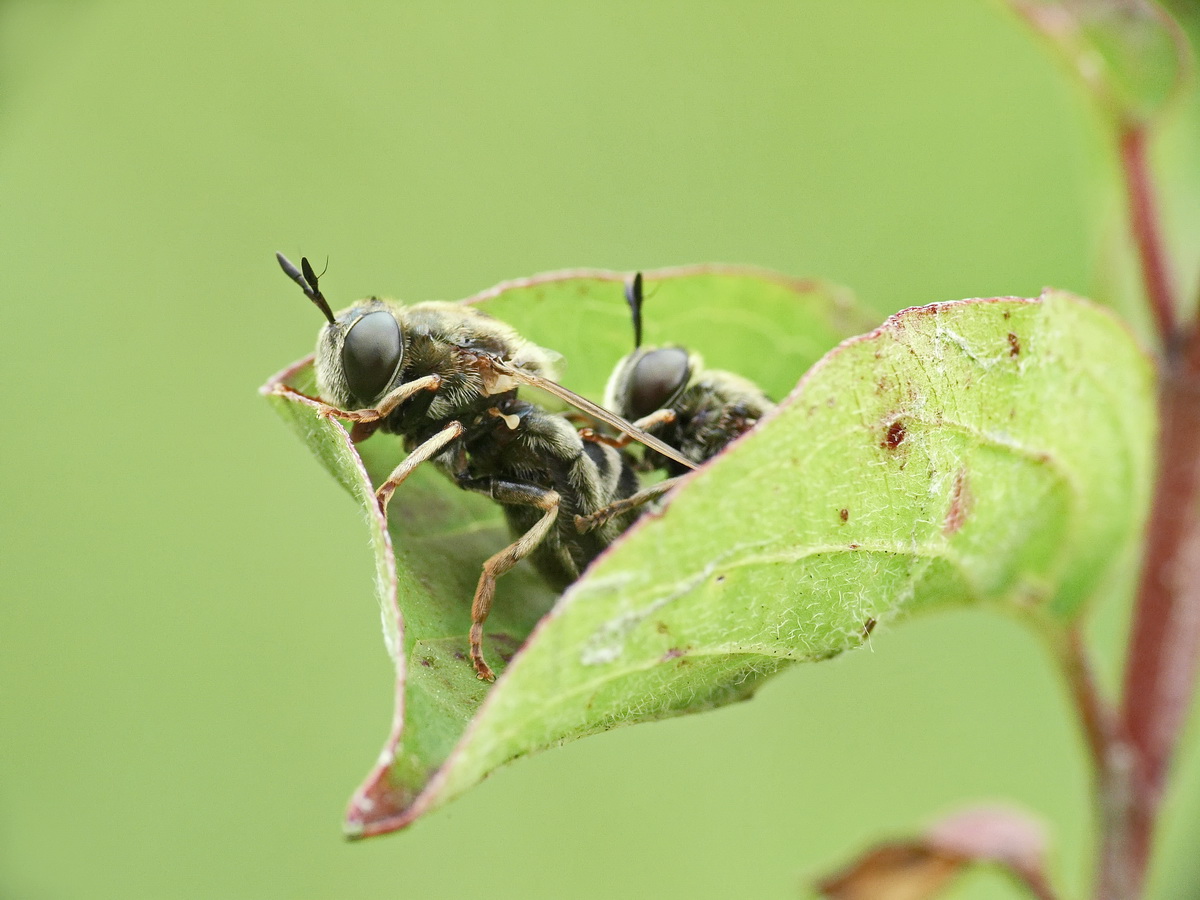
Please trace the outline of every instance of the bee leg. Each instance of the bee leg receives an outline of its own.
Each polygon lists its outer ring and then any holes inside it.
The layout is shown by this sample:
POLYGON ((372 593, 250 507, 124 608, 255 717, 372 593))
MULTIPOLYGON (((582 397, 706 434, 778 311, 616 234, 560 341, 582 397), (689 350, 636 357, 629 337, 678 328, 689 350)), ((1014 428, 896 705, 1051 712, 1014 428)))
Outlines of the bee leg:
POLYGON ((577 530, 582 533, 589 531, 604 524, 614 517, 636 508, 661 496, 669 491, 681 480, 682 476, 666 479, 627 498, 616 501, 585 516, 577 514, 574 519, 577 530))
POLYGON ((392 495, 398 487, 418 465, 436 455, 449 443, 463 434, 465 430, 460 422, 455 421, 415 448, 406 457, 393 471, 387 479, 376 489, 376 499, 385 515, 392 495))
POLYGON ((356 423, 370 423, 383 419, 401 404, 422 391, 435 391, 440 387, 441 377, 435 373, 402 384, 384 396, 377 406, 356 410, 343 410, 323 403, 318 412, 322 417, 342 419, 356 423))
POLYGON ((484 659, 482 650, 483 626, 489 614, 495 591, 497 579, 528 555, 541 543, 553 525, 558 515, 560 496, 556 491, 531 485, 500 481, 491 482, 490 495, 501 504, 533 506, 544 511, 543 515, 528 531, 512 544, 489 558, 484 564, 472 604, 472 625, 470 631, 470 656, 478 677, 482 680, 493 681, 495 675, 484 659))
POLYGON ((649 430, 664 424, 668 424, 674 422, 677 417, 675 410, 668 408, 662 408, 634 422, 635 427, 645 430, 649 430))
POLYGON ((625 448, 633 439, 628 435, 622 434, 615 438, 599 433, 594 429, 590 427, 584 427, 579 429, 579 435, 581 439, 588 442, 595 443, 617 448, 625 448))
MULTIPOLYGON (((635 440, 633 436, 625 433, 620 434, 616 438, 600 434, 590 427, 586 427, 579 430, 581 439, 622 449, 635 440)), ((673 409, 665 408, 656 411, 632 423, 634 427, 644 431, 649 431, 653 428, 674 422, 676 418, 676 414, 673 409)))

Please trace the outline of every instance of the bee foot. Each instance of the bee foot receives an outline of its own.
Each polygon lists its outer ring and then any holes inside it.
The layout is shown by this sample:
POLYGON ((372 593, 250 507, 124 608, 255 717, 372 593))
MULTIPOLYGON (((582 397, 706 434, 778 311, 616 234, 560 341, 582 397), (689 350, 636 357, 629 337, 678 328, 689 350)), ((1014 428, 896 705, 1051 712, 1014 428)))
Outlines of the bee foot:
POLYGON ((473 656, 472 662, 476 671, 476 675, 479 680, 487 682, 495 682, 496 675, 482 658, 473 656))
POLYGON ((576 515, 574 520, 576 528, 579 533, 585 533, 601 526, 608 522, 612 515, 603 515, 593 514, 588 516, 576 515))

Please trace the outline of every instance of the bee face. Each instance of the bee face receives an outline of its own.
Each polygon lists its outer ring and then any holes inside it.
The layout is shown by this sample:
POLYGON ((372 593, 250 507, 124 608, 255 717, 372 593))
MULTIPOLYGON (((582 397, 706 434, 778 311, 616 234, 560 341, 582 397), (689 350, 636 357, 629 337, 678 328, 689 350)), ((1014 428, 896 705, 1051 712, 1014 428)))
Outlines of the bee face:
POLYGON ((342 343, 341 362, 349 391, 362 405, 366 405, 383 394, 393 381, 403 359, 403 334, 399 322, 389 310, 377 310, 358 317, 350 326, 342 343))
POLYGON ((618 362, 606 388, 605 405, 622 417, 637 420, 673 406, 688 388, 694 373, 703 368, 699 357, 680 346, 642 347, 642 322, 643 280, 640 271, 625 285, 625 297, 631 311, 635 338, 634 351, 618 362))
MULTIPOLYGON (((626 284, 625 295, 633 317, 635 350, 617 363, 606 390, 605 405, 619 416, 635 421, 679 450, 692 464, 707 462, 757 422, 773 405, 757 385, 733 373, 705 369, 701 356, 678 345, 642 347, 642 280, 640 272, 626 284)), ((687 470, 675 461, 652 455, 643 458, 642 468, 664 468, 677 476, 687 470)))
POLYGON ((661 409, 671 407, 684 392, 698 366, 695 357, 682 347, 667 346, 658 348, 641 348, 623 359, 616 367, 607 392, 606 405, 624 418, 639 419, 661 409))
POLYGON ((405 353, 405 332, 401 317, 386 303, 376 300, 361 302, 339 313, 334 321, 323 327, 318 340, 317 367, 318 384, 323 394, 335 399, 337 403, 357 407, 368 407, 397 384, 403 368, 405 353))

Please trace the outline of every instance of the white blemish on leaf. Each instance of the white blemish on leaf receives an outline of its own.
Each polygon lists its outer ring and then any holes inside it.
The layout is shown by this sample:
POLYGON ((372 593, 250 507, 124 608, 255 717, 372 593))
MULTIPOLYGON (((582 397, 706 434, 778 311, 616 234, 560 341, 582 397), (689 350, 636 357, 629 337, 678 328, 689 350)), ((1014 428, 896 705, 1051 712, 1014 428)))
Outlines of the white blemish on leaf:
POLYGON ((640 608, 626 611, 604 623, 588 638, 581 651, 580 660, 583 665, 602 665, 616 661, 624 651, 627 638, 637 626, 659 610, 676 600, 690 593, 708 579, 732 557, 740 555, 749 549, 766 545, 769 541, 756 541, 732 547, 708 563, 700 572, 677 583, 671 591, 640 608))
POLYGON ((977 352, 963 336, 939 323, 936 329, 936 337, 943 342, 955 345, 971 360, 986 370, 999 363, 1006 361, 1009 356, 1007 352, 1001 355, 991 356, 977 352))

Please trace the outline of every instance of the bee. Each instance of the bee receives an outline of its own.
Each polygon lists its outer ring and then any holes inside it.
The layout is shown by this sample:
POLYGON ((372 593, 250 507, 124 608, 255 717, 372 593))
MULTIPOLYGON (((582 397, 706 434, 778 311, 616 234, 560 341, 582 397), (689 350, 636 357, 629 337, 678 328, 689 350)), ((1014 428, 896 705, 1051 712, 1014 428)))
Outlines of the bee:
MULTIPOLYGON (((754 382, 730 372, 705 368, 701 355, 681 346, 642 347, 643 280, 640 272, 626 283, 625 296, 631 311, 634 333, 634 350, 616 364, 606 387, 604 405, 618 416, 631 421, 634 427, 660 438, 679 450, 685 461, 647 449, 641 464, 642 470, 665 470, 667 478, 629 498, 622 498, 602 510, 576 517, 577 527, 581 532, 603 524, 612 516, 623 514, 669 491, 687 471, 719 454, 728 444, 754 426, 775 405, 754 382)), ((584 428, 583 438, 619 449, 628 445, 629 437, 611 438, 584 428)))
POLYGON ((668 445, 553 381, 552 353, 522 338, 513 329, 473 307, 449 302, 427 302, 406 306, 375 298, 362 300, 335 314, 318 287, 318 277, 305 257, 298 269, 280 253, 276 256, 284 272, 298 284, 327 320, 318 337, 315 366, 323 416, 352 421, 351 440, 362 441, 377 430, 401 436, 408 455, 375 491, 384 515, 394 492, 420 463, 430 461, 463 489, 488 496, 500 504, 516 541, 485 561, 471 605, 470 658, 480 680, 496 677, 482 655, 483 627, 492 605, 497 579, 526 557, 557 590, 568 585, 629 524, 634 508, 614 512, 592 532, 581 534, 572 524, 576 515, 586 516, 636 495, 638 484, 630 456, 621 449, 584 441, 567 418, 519 398, 518 387, 525 384, 544 390, 687 468, 692 463, 668 445))

